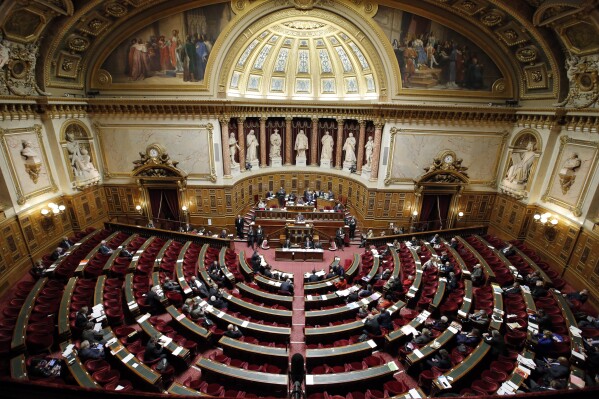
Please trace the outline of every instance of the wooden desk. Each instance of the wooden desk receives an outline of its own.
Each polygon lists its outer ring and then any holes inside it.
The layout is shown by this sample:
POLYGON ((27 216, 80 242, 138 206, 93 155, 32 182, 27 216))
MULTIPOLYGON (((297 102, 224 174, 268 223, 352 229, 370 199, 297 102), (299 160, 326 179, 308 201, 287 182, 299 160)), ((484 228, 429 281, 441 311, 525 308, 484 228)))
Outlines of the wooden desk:
MULTIPOLYGON (((435 353, 453 339, 453 338, 459 331, 456 325, 452 325, 452 328, 448 328, 444 331, 436 338, 432 341, 420 348, 416 349, 406 356, 405 362, 408 368, 420 362, 426 360, 430 356, 435 353)), ((458 327, 462 326, 456 323, 458 327)))
POLYGON ((339 347, 335 347, 312 349, 306 349, 306 365, 310 368, 326 363, 331 364, 340 364, 344 362, 360 361, 365 357, 371 355, 373 351, 377 346, 373 339, 366 341, 339 347))
POLYGON ((71 277, 68 282, 63 292, 59 309, 58 318, 58 338, 59 342, 63 342, 67 340, 71 337, 71 332, 69 316, 70 310, 70 304, 74 289, 78 279, 77 277, 71 277))
POLYGON ((256 364, 270 363, 278 366, 283 370, 287 369, 289 358, 289 350, 285 347, 275 347, 259 345, 241 341, 225 336, 223 336, 218 343, 223 349, 223 352, 228 356, 243 359, 256 364))
POLYGON ((23 380, 29 380, 26 366, 25 355, 21 354, 11 358, 10 363, 10 376, 12 379, 23 380))
POLYGON ((242 314, 255 318, 269 321, 282 322, 291 325, 292 311, 283 309, 275 309, 254 304, 245 301, 230 294, 226 294, 225 297, 229 303, 229 307, 228 308, 234 311, 241 311, 242 314))
POLYGON ((462 318, 467 318, 468 314, 469 314, 472 307, 473 291, 473 285, 471 280, 464 280, 464 295, 462 305, 458 311, 458 315, 462 318))
POLYGON ((68 258, 78 250, 82 245, 93 237, 102 230, 95 230, 84 237, 65 252, 65 254, 46 269, 46 275, 52 276, 55 270, 59 266, 68 258))
POLYGON ((192 242, 187 242, 183 247, 180 252, 176 263, 175 270, 176 279, 180 286, 184 296, 185 297, 192 295, 192 290, 187 281, 184 274, 183 269, 183 265, 185 261, 185 255, 188 249, 192 242))
POLYGON ((263 389, 268 390, 270 395, 275 396, 286 392, 288 385, 288 378, 287 374, 276 374, 254 371, 228 366, 228 365, 213 361, 207 358, 202 358, 195 364, 201 369, 203 373, 231 381, 239 386, 244 386, 249 385, 263 389))
MULTIPOLYGON (((517 369, 515 367, 514 370, 509 376, 507 381, 505 382, 509 381, 520 388, 521 385, 525 380, 522 375, 514 371, 517 369)), ((520 354, 521 355, 525 358, 529 359, 534 360, 535 356, 534 352, 530 350, 525 348, 520 354)))
MULTIPOLYGON (((89 373, 85 368, 83 364, 77 355, 72 351, 71 354, 65 358, 65 362, 69 371, 76 381, 79 386, 89 388, 93 388, 97 389, 102 387, 98 383, 97 384, 89 373)), ((61 352, 64 352, 68 346, 73 343, 69 340, 61 343, 60 346, 61 352)))
MULTIPOLYGON (((245 251, 241 250, 238 255, 238 258, 241 272, 248 281, 252 281, 251 280, 254 274, 253 271, 250 266, 249 266, 245 257, 245 251)), ((200 254, 204 253, 205 253, 205 249, 203 246, 200 254)), ((204 258, 200 255, 200 260, 204 258)))
POLYGON ((240 282, 236 284, 236 286, 242 295, 267 304, 272 305, 277 305, 282 306, 288 309, 292 308, 293 297, 291 296, 281 295, 263 291, 254 288, 244 283, 240 282))
POLYGON ((173 241, 172 239, 168 239, 163 245, 157 254, 154 263, 153 269, 154 271, 158 271, 162 262, 165 253, 173 241))
POLYGON ((20 310, 14 327, 11 345, 11 349, 13 353, 18 354, 25 351, 26 347, 25 343, 27 331, 28 321, 36 301, 38 295, 48 280, 49 279, 45 277, 38 280, 26 298, 20 310))
POLYGON ((442 277, 440 277, 438 283, 437 290, 434 297, 429 306, 429 310, 431 313, 435 311, 440 305, 443 298, 444 297, 447 284, 447 282, 446 278, 442 277))
POLYGON ((422 311, 419 315, 414 318, 411 322, 404 326, 400 327, 400 328, 389 333, 385 337, 385 346, 389 352, 389 348, 394 348, 405 340, 412 329, 418 329, 426 320, 430 315, 430 311, 422 311))
POLYGON ((567 327, 570 339, 571 355, 570 360, 571 364, 574 364, 584 368, 586 357, 582 352, 584 347, 583 338, 578 334, 574 334, 571 327, 577 329, 578 327, 576 319, 565 297, 558 291, 554 289, 550 289, 551 293, 559 305, 567 327))
POLYGON ((134 254, 134 255, 128 269, 129 272, 134 272, 136 269, 140 257, 144 252, 147 248, 156 238, 155 236, 152 236, 146 239, 146 240, 138 249, 134 254))
MULTIPOLYGON (((494 282, 496 278, 496 275, 487 262, 466 240, 458 236, 457 239, 472 255, 476 257, 478 261, 481 265, 485 276, 485 281, 488 283, 494 282)), ((447 247, 449 245, 446 243, 447 247)))
POLYGON ((280 261, 303 261, 316 262, 323 260, 324 249, 303 249, 299 248, 295 249, 291 249, 277 248, 275 251, 275 260, 280 261))
MULTIPOLYGON (((83 276, 86 268, 90 260, 94 258, 102 244, 103 243, 99 242, 79 263, 79 264, 75 270, 75 275, 79 277, 83 276)), ((116 231, 103 240, 108 243, 121 232, 116 231)))
POLYGON ((173 382, 166 391, 168 394, 186 396, 207 396, 193 389, 187 387, 183 385, 176 382, 173 382))
MULTIPOLYGON (((190 354, 189 350, 185 348, 180 346, 172 340, 166 345, 163 345, 163 348, 174 358, 178 359, 180 362, 188 365, 191 361, 190 354)), ((148 337, 152 338, 153 337, 157 338, 166 337, 160 332, 149 322, 150 314, 146 314, 141 316, 136 320, 138 324, 148 337)))
POLYGON ((162 380, 162 376, 157 372, 138 360, 133 354, 128 351, 114 335, 111 328, 109 326, 106 330, 108 334, 104 337, 107 339, 107 346, 110 350, 110 354, 117 360, 133 375, 150 387, 161 390, 162 380), (112 342, 109 345, 108 342, 112 342))
POLYGON ((306 375, 306 391, 309 393, 326 389, 337 388, 341 385, 344 385, 344 390, 356 385, 367 386, 375 381, 382 380, 390 377, 398 370, 398 366, 393 361, 376 367, 370 367, 364 370, 330 374, 310 374, 306 375))
MULTIPOLYGON (((477 346, 462 362, 442 375, 450 380, 452 385, 457 385, 460 380, 468 374, 471 370, 480 365, 483 360, 490 351, 490 346, 482 340, 477 346)), ((442 391, 446 389, 439 381, 437 378, 433 382, 433 391, 442 391)))
POLYGON ((544 282, 546 287, 550 287, 554 284, 553 283, 551 279, 540 266, 539 266, 529 257, 523 252, 515 246, 513 246, 513 248, 520 257, 535 270, 539 272, 539 276, 544 282))
POLYGON ((173 324, 175 328, 185 336, 201 342, 205 343, 209 341, 212 335, 211 331, 206 330, 205 328, 197 324, 188 318, 183 314, 176 309, 172 304, 165 309, 171 315, 173 324))
POLYGON ((355 315, 361 306, 368 305, 372 302, 376 301, 383 295, 379 292, 376 292, 369 296, 370 297, 363 298, 357 301, 349 303, 344 306, 337 307, 330 309, 306 311, 305 314, 306 325, 315 325, 321 323, 327 323, 332 321, 341 320, 351 317, 355 317, 355 315))
POLYGON ((125 275, 125 280, 123 288, 125 299, 130 315, 134 318, 138 317, 140 314, 140 309, 136 299, 134 295, 133 285, 133 281, 134 273, 129 273, 125 275))
POLYGON ((331 342, 345 336, 349 336, 357 334, 359 335, 364 328, 364 323, 361 319, 348 323, 331 326, 317 327, 305 327, 305 338, 307 344, 312 343, 331 342))
POLYGON ((100 275, 96 281, 96 284, 94 290, 93 302, 92 307, 101 304, 103 304, 103 298, 105 282, 108 276, 104 275, 100 275))
MULTIPOLYGON (((305 298, 304 307, 306 311, 310 310, 314 310, 321 309, 326 306, 331 306, 338 305, 344 303, 346 296, 339 295, 337 290, 335 292, 323 295, 307 295, 305 298)), ((362 288, 358 285, 347 288, 352 291, 356 291, 362 288)))
POLYGON ((504 313, 503 300, 503 296, 502 291, 500 286, 494 283, 492 284, 493 290, 493 295, 494 303, 493 313, 489 317, 490 322, 489 327, 490 330, 500 330, 503 322, 504 313))
POLYGON ((219 253, 219 266, 222 272, 232 285, 234 285, 236 281, 234 275, 228 269, 226 265, 226 253, 227 249, 226 247, 222 247, 219 253))

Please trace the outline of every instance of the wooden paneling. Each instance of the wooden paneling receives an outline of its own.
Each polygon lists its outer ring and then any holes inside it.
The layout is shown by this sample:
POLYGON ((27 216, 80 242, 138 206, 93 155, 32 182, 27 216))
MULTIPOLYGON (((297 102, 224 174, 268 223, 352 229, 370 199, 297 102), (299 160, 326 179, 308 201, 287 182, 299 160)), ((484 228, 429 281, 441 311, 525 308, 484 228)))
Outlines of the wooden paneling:
POLYGON ((0 295, 3 294, 29 270, 31 266, 31 262, 25 241, 17 218, 13 217, 5 220, 0 225, 0 295))
POLYGON ((599 234, 584 229, 579 236, 573 251, 571 257, 568 267, 564 276, 569 283, 577 289, 586 288, 590 290, 590 299, 596 308, 599 304, 599 234))
POLYGON ((492 210, 490 218, 490 223, 491 231, 496 231, 497 234, 505 238, 516 239, 516 238, 523 239, 525 236, 535 210, 535 206, 528 206, 513 198, 505 195, 497 195, 492 210))
POLYGON ((464 216, 461 222, 480 224, 481 223, 490 222, 491 216, 496 199, 498 193, 492 192, 464 192, 459 199, 458 204, 458 211, 464 212, 464 216))
POLYGON ((105 191, 100 187, 92 187, 72 196, 64 196, 65 204, 69 213, 72 225, 74 231, 82 230, 90 226, 98 225, 108 220, 109 208, 104 193, 105 191))

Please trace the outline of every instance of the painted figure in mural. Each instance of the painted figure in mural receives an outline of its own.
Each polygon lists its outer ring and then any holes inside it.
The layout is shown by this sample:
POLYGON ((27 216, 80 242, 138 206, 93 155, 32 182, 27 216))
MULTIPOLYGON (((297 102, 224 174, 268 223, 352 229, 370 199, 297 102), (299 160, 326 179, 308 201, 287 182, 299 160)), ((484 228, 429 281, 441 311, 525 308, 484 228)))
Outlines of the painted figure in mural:
POLYGON ((529 141, 525 151, 521 152, 512 152, 511 158, 512 164, 509 168, 505 178, 509 183, 525 184, 528 180, 535 157, 535 144, 533 141, 529 141))
POLYGON ((201 81, 204 79, 205 71, 209 54, 206 45, 204 41, 204 35, 198 35, 196 41, 195 46, 197 57, 197 63, 196 67, 197 73, 197 79, 201 81))
POLYGON ((321 162, 324 161, 330 161, 332 158, 334 145, 334 141, 332 136, 330 135, 328 131, 326 131, 324 136, 322 137, 321 141, 322 145, 321 154, 321 162))
POLYGON ((247 149, 246 154, 246 162, 250 162, 258 160, 258 149, 259 143, 257 137, 256 137, 253 129, 249 131, 246 140, 247 149))
POLYGON ((135 43, 132 44, 129 56, 131 61, 130 62, 130 80, 137 80, 144 79, 150 75, 148 54, 148 50, 147 46, 142 39, 137 39, 135 43))
POLYGON ((234 133, 230 133, 229 142, 230 155, 231 165, 233 167, 237 166, 238 164, 235 159, 235 157, 236 151, 240 149, 239 144, 238 146, 237 141, 234 133))
POLYGON ((467 68, 465 76, 465 87, 469 89, 483 89, 483 65, 479 62, 477 57, 472 57, 470 63, 467 68))
POLYGON ((575 182, 576 176, 576 171, 581 167, 582 163, 577 153, 572 153, 568 159, 563 163, 562 167, 559 172, 559 176, 561 188, 564 195, 567 194, 570 189, 575 182))
POLYGON ((179 45, 179 31, 173 28, 171 38, 169 44, 169 56, 171 64, 176 71, 182 71, 181 67, 178 61, 177 53, 177 49, 179 45))
POLYGON ((296 138, 295 145, 295 149, 297 152, 296 157, 299 158, 306 158, 306 151, 308 148, 308 139, 303 130, 299 130, 299 131, 296 138))
POLYGON ((407 85, 409 84, 409 80, 416 71, 417 53, 413 47, 411 40, 407 46, 403 53, 404 59, 406 65, 405 70, 405 74, 406 74, 404 83, 407 85))
POLYGON ((354 164, 356 161, 355 146, 356 148, 356 140, 353 135, 354 134, 350 132, 348 137, 345 142, 343 147, 343 151, 345 151, 344 163, 350 163, 354 164))
POLYGON ((191 35, 188 35, 186 42, 184 46, 185 53, 184 70, 184 81, 191 81, 196 82, 200 80, 197 74, 197 57, 196 48, 191 35))
POLYGON ((369 136, 367 142, 365 146, 365 156, 366 162, 365 167, 370 168, 372 167, 372 158, 374 147, 373 137, 369 136))
POLYGON ((274 129, 274 130, 270 137, 270 159, 277 158, 281 158, 281 151, 282 139, 279 133, 278 129, 274 129))
POLYGON ((168 42, 165 36, 161 35, 158 40, 157 44, 158 44, 159 53, 160 57, 160 68, 162 71, 173 70, 174 68, 171 61, 170 52, 170 42, 168 42))

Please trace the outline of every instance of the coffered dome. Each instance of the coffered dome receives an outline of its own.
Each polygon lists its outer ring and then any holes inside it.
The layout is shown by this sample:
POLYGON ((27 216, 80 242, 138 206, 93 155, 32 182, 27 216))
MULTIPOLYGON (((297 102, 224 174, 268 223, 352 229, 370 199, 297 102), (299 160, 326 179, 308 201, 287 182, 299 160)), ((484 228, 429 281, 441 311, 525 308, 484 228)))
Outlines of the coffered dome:
POLYGON ((304 100, 378 100, 380 91, 379 77, 374 66, 376 61, 372 59, 373 47, 369 41, 346 28, 335 23, 323 18, 294 16, 290 15, 256 31, 252 37, 248 37, 245 43, 231 59, 233 63, 227 83, 227 95, 234 97, 304 100))

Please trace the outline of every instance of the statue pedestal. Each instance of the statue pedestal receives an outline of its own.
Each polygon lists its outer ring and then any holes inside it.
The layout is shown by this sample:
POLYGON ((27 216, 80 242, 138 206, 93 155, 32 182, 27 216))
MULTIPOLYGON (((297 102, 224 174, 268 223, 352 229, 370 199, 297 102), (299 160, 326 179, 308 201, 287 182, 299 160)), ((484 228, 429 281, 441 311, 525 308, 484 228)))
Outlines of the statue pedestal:
POLYGON ((271 167, 281 167, 282 165, 282 158, 280 157, 273 157, 275 158, 271 158, 271 167))
POLYGON ((370 178, 371 170, 372 169, 368 166, 363 166, 361 174, 362 177, 368 179, 370 178))
POLYGON ((354 167, 354 163, 352 162, 343 162, 343 170, 347 172, 350 172, 353 167, 354 167))
POLYGON ((332 167, 331 162, 331 160, 321 160, 320 165, 321 168, 325 168, 330 169, 332 167))
POLYGON ((231 165, 231 174, 232 176, 236 176, 240 174, 240 168, 239 164, 235 164, 237 165, 231 165))
POLYGON ((247 162, 251 165, 251 169, 253 170, 255 170, 259 169, 259 160, 257 159, 255 160, 247 162))
POLYGON ((296 166, 301 166, 306 167, 306 157, 296 157, 296 166))

